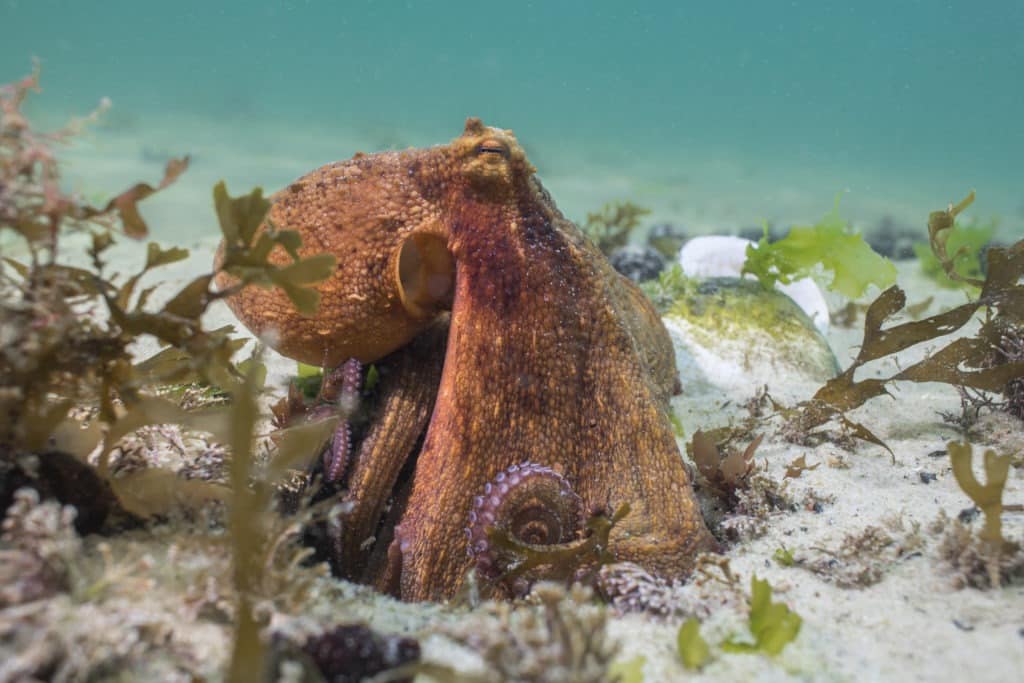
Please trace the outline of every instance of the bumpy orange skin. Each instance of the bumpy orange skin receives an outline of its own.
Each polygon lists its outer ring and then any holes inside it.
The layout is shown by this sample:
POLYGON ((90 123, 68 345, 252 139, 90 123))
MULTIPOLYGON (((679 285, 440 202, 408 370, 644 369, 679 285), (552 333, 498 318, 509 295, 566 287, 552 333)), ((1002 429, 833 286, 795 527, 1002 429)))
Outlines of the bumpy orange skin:
POLYGON ((257 334, 273 331, 277 351, 307 363, 330 366, 352 356, 370 362, 401 348, 438 320, 436 310, 408 310, 395 276, 397 252, 413 232, 438 236, 454 258, 454 288, 443 303, 452 307, 437 397, 389 554, 390 566, 369 579, 392 586, 407 600, 444 599, 453 595, 469 566, 464 529, 474 494, 508 466, 529 461, 554 468, 568 478, 589 509, 612 510, 627 501, 633 510, 612 534, 612 550, 619 559, 632 561, 671 579, 688 574, 697 553, 714 545, 700 515, 668 418, 668 399, 678 385, 671 342, 657 314, 637 287, 614 271, 600 252, 556 208, 511 132, 487 127, 471 118, 463 134, 447 146, 362 156, 315 170, 275 196, 269 221, 302 234, 304 255, 328 251, 338 257, 337 273, 319 286, 322 307, 313 318, 297 314, 280 291, 249 288, 228 301, 239 319, 257 334))

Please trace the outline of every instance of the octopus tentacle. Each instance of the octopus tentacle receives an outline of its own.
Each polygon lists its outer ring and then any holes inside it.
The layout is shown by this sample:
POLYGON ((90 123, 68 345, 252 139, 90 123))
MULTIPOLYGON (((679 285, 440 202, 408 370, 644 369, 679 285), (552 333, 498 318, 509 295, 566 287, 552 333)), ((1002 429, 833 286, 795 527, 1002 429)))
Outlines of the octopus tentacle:
POLYGON ((375 416, 353 459, 353 467, 347 479, 344 501, 351 508, 343 515, 340 545, 344 550, 344 557, 339 564, 340 574, 351 579, 359 579, 367 565, 376 566, 372 557, 378 550, 378 526, 398 482, 400 472, 414 452, 415 446, 425 429, 433 408, 444 358, 443 350, 447 340, 447 320, 441 320, 407 346, 381 361, 381 367, 390 367, 390 372, 383 374, 377 392, 380 397, 375 416))
MULTIPOLYGON (((485 485, 482 493, 474 498, 466 531, 469 553, 479 574, 488 579, 501 583, 504 576, 514 568, 519 559, 495 540, 495 532, 514 543, 535 547, 559 546, 570 543, 578 539, 584 526, 583 503, 567 480, 555 470, 535 463, 525 462, 508 468, 485 485)), ((529 584, 518 577, 511 585, 505 586, 515 593, 523 593, 529 584)))
POLYGON ((323 463, 324 481, 333 484, 342 480, 348 468, 352 449, 352 434, 350 418, 359 406, 359 392, 362 382, 362 363, 353 358, 346 361, 324 377, 320 392, 320 399, 334 403, 337 407, 341 415, 329 448, 323 452, 323 463))

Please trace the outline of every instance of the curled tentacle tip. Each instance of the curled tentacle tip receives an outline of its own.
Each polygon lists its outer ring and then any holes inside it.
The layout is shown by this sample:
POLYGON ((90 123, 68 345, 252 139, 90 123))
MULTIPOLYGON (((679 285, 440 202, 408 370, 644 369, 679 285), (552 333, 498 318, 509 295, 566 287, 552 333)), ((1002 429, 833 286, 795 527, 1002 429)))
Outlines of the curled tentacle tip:
POLYGON ((466 530, 468 553, 474 559, 478 573, 487 578, 496 579, 511 568, 512 559, 503 554, 501 548, 492 543, 490 537, 491 530, 501 530, 510 540, 524 544, 542 546, 564 544, 576 539, 582 527, 582 501, 562 475, 547 466, 526 462, 508 468, 495 476, 473 500, 466 530))

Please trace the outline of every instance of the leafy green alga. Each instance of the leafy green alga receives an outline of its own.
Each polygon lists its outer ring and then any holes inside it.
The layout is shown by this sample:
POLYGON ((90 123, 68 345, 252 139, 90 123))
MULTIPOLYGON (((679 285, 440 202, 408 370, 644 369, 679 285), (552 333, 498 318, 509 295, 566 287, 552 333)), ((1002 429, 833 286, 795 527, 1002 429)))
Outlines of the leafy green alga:
POLYGON ((677 647, 684 666, 691 671, 699 669, 710 659, 710 646, 700 634, 700 622, 695 618, 690 618, 680 626, 677 636, 677 647))
POLYGON ((783 603, 772 603, 772 588, 766 580, 760 580, 754 575, 751 581, 751 605, 748 625, 755 642, 737 641, 731 638, 722 644, 722 649, 727 652, 740 653, 761 653, 775 656, 780 653, 786 645, 797 637, 802 623, 802 618, 783 603))
POLYGON ((892 262, 873 251, 860 234, 848 232, 846 223, 838 213, 838 196, 834 208, 813 226, 792 226, 784 239, 769 243, 767 225, 764 235, 757 245, 748 246, 743 271, 754 275, 764 287, 771 288, 778 282, 786 284, 805 277, 816 275, 819 267, 833 274, 826 287, 851 299, 860 298, 871 284, 883 289, 896 281, 896 268, 892 262))

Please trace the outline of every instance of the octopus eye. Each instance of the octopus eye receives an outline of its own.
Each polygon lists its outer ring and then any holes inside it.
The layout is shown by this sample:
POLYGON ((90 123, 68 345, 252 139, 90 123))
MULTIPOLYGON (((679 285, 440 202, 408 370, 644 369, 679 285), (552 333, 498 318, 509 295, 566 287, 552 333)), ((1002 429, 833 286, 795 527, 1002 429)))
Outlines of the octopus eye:
POLYGON ((510 151, 507 144, 500 140, 496 139, 486 139, 479 144, 477 148, 478 154, 482 156, 489 155, 496 155, 505 158, 510 157, 510 151))

